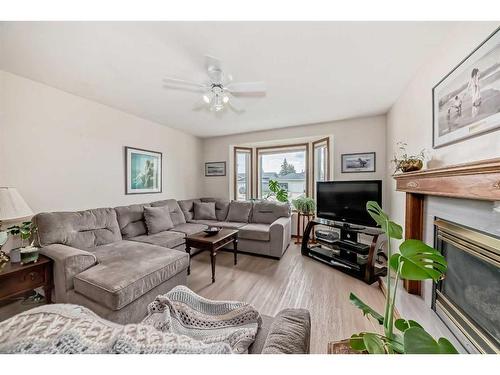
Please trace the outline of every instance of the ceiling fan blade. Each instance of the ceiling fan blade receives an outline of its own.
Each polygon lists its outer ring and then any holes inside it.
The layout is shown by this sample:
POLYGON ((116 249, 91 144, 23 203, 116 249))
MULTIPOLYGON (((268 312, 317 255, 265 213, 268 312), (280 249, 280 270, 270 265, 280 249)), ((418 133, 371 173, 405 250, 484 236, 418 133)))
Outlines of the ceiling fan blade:
POLYGON ((182 79, 166 77, 167 78, 163 78, 163 82, 167 84, 172 83, 185 85, 197 87, 206 89, 207 87, 206 85, 199 83, 186 80, 182 79))
POLYGON ((199 87, 184 86, 174 83, 170 83, 168 84, 166 83, 161 86, 165 89, 173 89, 187 91, 197 93, 205 93, 207 90, 205 88, 199 87))
POLYGON ((225 88, 232 94, 243 94, 264 95, 266 92, 266 86, 264 82, 249 82, 229 83, 225 88))

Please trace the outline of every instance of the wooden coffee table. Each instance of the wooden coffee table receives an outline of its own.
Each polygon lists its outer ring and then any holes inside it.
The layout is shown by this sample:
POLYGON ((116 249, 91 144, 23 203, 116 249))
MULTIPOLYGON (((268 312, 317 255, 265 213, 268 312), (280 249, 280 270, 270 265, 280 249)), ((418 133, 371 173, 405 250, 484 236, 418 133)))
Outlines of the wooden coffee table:
MULTIPOLYGON (((237 254, 238 230, 222 228, 216 235, 208 235, 204 232, 200 232, 187 236, 185 240, 186 252, 191 256, 191 248, 196 248, 210 252, 212 273, 212 283, 215 282, 215 267, 217 251, 228 244, 233 243, 234 261, 234 265, 237 265, 237 254)), ((190 264, 191 260, 190 258, 188 268, 188 276, 190 273, 190 264)))

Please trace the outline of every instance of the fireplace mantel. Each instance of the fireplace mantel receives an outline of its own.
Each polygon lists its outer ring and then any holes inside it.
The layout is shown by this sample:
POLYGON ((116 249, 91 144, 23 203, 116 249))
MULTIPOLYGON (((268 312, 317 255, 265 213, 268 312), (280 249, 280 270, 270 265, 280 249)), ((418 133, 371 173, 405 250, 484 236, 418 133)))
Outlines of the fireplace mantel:
POLYGON ((500 158, 487 160, 432 169, 401 174, 394 176, 396 183, 396 190, 416 194, 444 196, 457 198, 472 199, 495 201, 500 201, 500 158))
MULTIPOLYGON (((447 197, 493 201, 500 201, 500 158, 486 160, 438 168, 395 175, 396 185, 396 191, 406 192, 405 229, 405 239, 423 239, 424 195, 431 195, 447 197)), ((421 295, 421 283, 417 281, 405 281, 404 285, 408 293, 421 295)))

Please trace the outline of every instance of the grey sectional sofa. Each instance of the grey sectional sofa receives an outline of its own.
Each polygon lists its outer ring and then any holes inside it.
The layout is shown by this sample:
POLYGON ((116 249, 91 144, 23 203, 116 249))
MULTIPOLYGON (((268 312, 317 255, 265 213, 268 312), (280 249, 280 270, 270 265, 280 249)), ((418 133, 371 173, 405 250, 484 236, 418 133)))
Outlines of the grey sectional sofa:
POLYGON ((38 213, 33 219, 38 228, 37 241, 42 253, 54 260, 55 301, 59 303, 72 303, 86 306, 104 318, 120 323, 137 323, 145 316, 147 304, 158 295, 166 292, 177 285, 186 283, 189 258, 184 249, 185 236, 205 229, 210 225, 239 229, 239 250, 264 255, 280 258, 290 243, 290 206, 269 202, 231 202, 210 198, 203 198, 198 200, 177 201, 172 199, 113 208, 101 208, 75 212, 38 213), (155 207, 164 209, 168 214, 168 229, 149 233, 144 212, 153 212, 155 207), (212 205, 216 207, 211 219, 200 219, 196 217, 195 206, 206 208, 212 205), (195 202, 208 204, 199 206, 195 202))

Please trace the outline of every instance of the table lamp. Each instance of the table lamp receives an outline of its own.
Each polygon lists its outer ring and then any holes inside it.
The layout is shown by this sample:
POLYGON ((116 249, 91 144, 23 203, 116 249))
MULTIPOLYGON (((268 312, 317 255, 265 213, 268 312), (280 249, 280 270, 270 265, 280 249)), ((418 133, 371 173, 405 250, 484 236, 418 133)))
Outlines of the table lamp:
MULTIPOLYGON (((1 231, 3 223, 15 222, 33 216, 33 212, 16 189, 11 187, 0 187, 0 248, 5 244, 8 238, 7 232, 1 231)), ((0 264, 4 263, 6 258, 8 260, 7 254, 0 250, 0 264)))

